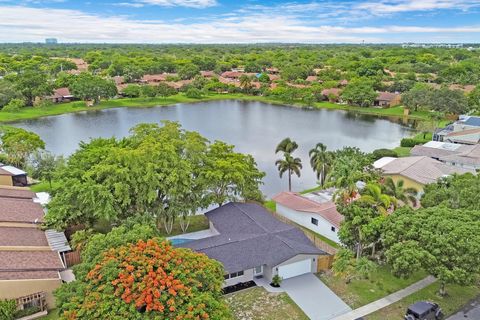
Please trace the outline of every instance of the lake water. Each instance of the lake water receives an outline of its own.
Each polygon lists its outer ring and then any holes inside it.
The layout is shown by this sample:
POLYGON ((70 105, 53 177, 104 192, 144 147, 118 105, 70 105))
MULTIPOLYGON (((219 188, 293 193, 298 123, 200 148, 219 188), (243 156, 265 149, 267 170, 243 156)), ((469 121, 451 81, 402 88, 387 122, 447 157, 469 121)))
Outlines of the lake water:
POLYGON ((316 178, 309 164, 308 151, 320 141, 326 145, 330 151, 347 146, 355 146, 367 152, 380 148, 392 148, 398 145, 401 138, 409 135, 412 129, 398 120, 394 121, 373 116, 355 114, 334 110, 312 110, 267 104, 258 102, 246 102, 230 100, 189 104, 179 104, 167 107, 139 108, 121 108, 61 115, 20 122, 13 125, 35 132, 46 142, 46 148, 54 153, 68 155, 76 150, 80 141, 86 141, 94 137, 120 137, 128 135, 129 128, 140 123, 168 120, 179 121, 185 129, 199 132, 210 140, 221 140, 236 146, 237 151, 251 154, 255 159, 259 168, 267 173, 261 190, 269 197, 288 188, 287 177, 280 179, 274 163, 281 155, 275 155, 274 151, 277 144, 285 137, 290 137, 299 144, 299 148, 294 154, 301 158, 304 166, 301 178, 292 177, 293 191, 299 191, 316 186, 316 178))

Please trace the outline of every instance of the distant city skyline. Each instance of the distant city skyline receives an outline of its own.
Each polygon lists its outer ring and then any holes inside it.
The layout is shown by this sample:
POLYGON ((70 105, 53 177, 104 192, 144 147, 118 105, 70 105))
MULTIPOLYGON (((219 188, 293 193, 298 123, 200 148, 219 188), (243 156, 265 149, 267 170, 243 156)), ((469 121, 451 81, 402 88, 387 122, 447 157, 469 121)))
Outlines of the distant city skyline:
POLYGON ((480 43, 480 0, 394 0, 372 1, 368 0, 352 1, 258 1, 254 0, 240 1, 212 0, 130 0, 116 1, 108 0, 90 1, 68 0, 0 0, 0 42, 44 42, 46 38, 57 38, 60 43, 84 42, 89 43, 267 43, 276 42, 289 43, 403 43, 407 42, 424 43, 480 43))

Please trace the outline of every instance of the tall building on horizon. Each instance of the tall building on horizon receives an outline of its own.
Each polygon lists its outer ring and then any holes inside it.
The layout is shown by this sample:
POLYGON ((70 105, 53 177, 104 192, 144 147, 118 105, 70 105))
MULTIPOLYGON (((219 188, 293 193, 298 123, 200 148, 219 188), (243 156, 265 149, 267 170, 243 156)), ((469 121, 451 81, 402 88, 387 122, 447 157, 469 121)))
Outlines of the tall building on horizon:
POLYGON ((58 42, 57 38, 46 38, 45 41, 46 44, 57 44, 58 42))

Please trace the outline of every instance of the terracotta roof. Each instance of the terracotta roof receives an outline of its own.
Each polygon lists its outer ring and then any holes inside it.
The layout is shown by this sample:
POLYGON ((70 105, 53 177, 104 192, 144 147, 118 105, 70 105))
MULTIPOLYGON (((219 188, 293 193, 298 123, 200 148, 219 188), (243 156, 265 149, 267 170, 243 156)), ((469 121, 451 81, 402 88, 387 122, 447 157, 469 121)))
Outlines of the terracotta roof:
POLYGON ((53 97, 65 97, 72 96, 69 90, 69 88, 65 87, 60 88, 54 89, 53 93, 53 97))
POLYGON ((3 246, 24 247, 27 246, 42 246, 49 247, 49 245, 44 231, 36 228, 22 227, 0 227, 0 247, 3 246))
POLYGON ((407 157, 397 158, 380 167, 385 175, 400 175, 408 178, 422 184, 427 184, 436 182, 440 178, 446 175, 450 175, 455 173, 462 174, 469 172, 474 174, 474 170, 469 170, 453 166, 449 166, 441 162, 425 156, 413 156, 411 157, 407 157))
POLYGON ((0 251, 0 272, 31 271, 59 271, 64 269, 64 266, 57 252, 49 251, 0 251))
POLYGON ((35 221, 39 222, 43 222, 44 212, 42 206, 38 203, 36 203, 31 200, 0 198, 0 221, 5 222, 14 222, 35 223, 35 221))
POLYGON ((310 82, 314 82, 317 81, 317 76, 308 76, 306 79, 306 81, 310 82))
POLYGON ((34 192, 30 190, 25 188, 15 187, 4 186, 0 186, 0 198, 11 198, 28 199, 32 199, 36 197, 34 192))
POLYGON ((328 221, 337 227, 339 227, 344 218, 336 209, 336 205, 331 201, 329 201, 322 203, 317 202, 302 196, 300 194, 292 192, 283 192, 271 198, 272 200, 284 206, 297 211, 313 213, 317 214, 321 216, 328 221))
POLYGON ((203 77, 214 77, 216 75, 214 71, 202 71, 200 72, 203 77))
POLYGON ((323 89, 321 92, 322 95, 326 96, 333 95, 338 97, 341 94, 342 90, 343 89, 335 88, 329 88, 327 89, 323 89))
POLYGON ((243 75, 252 76, 257 74, 255 73, 250 73, 235 71, 226 71, 221 74, 222 77, 227 78, 239 78, 243 75))
POLYGON ((399 97, 400 95, 396 93, 386 92, 378 92, 377 100, 382 101, 391 101, 399 97))

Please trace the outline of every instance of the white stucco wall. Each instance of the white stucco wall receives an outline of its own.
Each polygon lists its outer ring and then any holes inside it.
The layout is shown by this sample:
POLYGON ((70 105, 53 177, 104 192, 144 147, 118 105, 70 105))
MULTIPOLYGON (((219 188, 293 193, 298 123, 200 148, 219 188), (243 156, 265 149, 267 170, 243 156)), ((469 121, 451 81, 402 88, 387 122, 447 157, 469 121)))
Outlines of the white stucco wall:
POLYGON ((304 212, 299 212, 281 205, 277 203, 276 209, 277 213, 302 226, 324 236, 333 241, 340 243, 338 236, 338 228, 325 219, 321 216, 316 214, 304 212), (318 220, 318 226, 311 223, 311 218, 314 218, 318 220), (335 227, 335 231, 331 231, 331 227, 335 227))
POLYGON ((263 270, 268 270, 268 272, 264 272, 264 275, 270 282, 274 275, 278 274, 278 267, 297 262, 302 260, 309 259, 311 260, 311 272, 316 274, 317 270, 318 255, 314 255, 300 254, 277 265, 272 267, 268 267, 268 266, 263 270))
POLYGON ((248 270, 244 270, 244 275, 239 277, 237 277, 225 280, 224 283, 224 287, 238 284, 239 283, 247 282, 253 280, 253 269, 246 269, 248 270))

